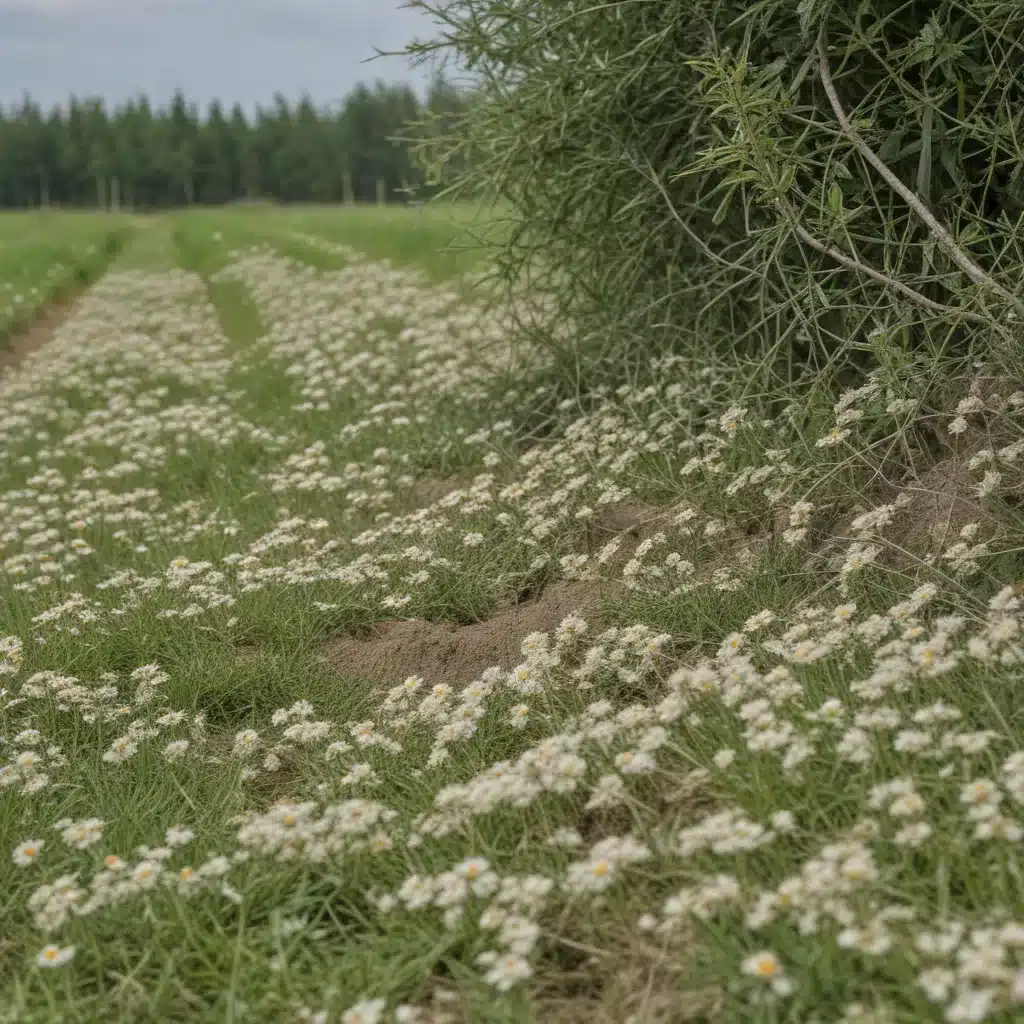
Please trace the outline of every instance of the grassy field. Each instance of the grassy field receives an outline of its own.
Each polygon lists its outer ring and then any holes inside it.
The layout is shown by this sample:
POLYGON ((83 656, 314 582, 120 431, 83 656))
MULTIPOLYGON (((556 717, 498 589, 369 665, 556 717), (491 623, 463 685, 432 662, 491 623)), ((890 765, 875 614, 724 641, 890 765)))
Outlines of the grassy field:
MULTIPOLYGON (((355 247, 363 256, 421 270, 437 283, 480 270, 487 264, 487 241, 504 228, 499 212, 464 202, 406 207, 396 206, 321 207, 306 205, 265 209, 242 206, 215 215, 222 235, 233 239, 235 244, 254 244, 271 240, 279 250, 327 269, 338 266, 337 253, 333 259, 328 246, 340 244, 355 247)), ((201 240, 200 250, 208 250, 210 215, 203 211, 178 217, 178 231, 186 237, 194 231, 201 240)))
MULTIPOLYGON (((1019 864, 1024 777, 1020 568, 1024 390, 1006 370, 980 365, 968 380, 904 362, 845 395, 752 396, 748 377, 697 356, 664 358, 632 383, 591 387, 555 407, 550 353, 511 345, 510 310, 463 287, 457 275, 486 267, 486 251, 438 252, 464 235, 469 211, 238 209, 141 219, 110 272, 81 298, 51 342, 1 379, 0 746, 0 1014, 13 1021, 621 1022, 1018 1020, 1024 998, 1024 887, 1019 864)), ((55 219, 42 232, 58 250, 80 227, 55 219)))

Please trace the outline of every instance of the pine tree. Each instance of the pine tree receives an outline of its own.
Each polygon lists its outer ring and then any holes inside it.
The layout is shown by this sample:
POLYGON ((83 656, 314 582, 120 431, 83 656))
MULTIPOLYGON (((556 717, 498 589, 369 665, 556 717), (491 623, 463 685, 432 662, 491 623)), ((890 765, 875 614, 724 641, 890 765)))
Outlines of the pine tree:
POLYGON ((221 103, 211 103, 204 118, 179 90, 166 108, 156 109, 141 95, 109 111, 100 99, 72 97, 67 104, 45 113, 27 96, 15 109, 0 109, 0 207, 23 207, 53 204, 147 209, 203 203, 219 204, 245 198, 260 197, 290 202, 375 201, 379 196, 389 201, 403 201, 409 189, 423 187, 424 175, 411 155, 410 125, 421 121, 426 111, 445 111, 456 117, 464 101, 458 92, 437 81, 431 86, 425 107, 409 86, 380 83, 356 86, 339 105, 319 109, 307 95, 293 106, 281 95, 250 119, 237 103, 227 115, 221 103))

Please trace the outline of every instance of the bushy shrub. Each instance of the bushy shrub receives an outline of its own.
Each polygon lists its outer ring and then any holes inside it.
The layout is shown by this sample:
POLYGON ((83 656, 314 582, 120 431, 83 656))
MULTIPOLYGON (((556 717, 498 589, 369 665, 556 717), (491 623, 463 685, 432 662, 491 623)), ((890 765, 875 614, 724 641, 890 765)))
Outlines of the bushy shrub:
POLYGON ((438 23, 440 38, 410 48, 420 58, 445 53, 473 74, 480 93, 452 133, 432 140, 430 157, 460 164, 459 186, 503 199, 512 221, 499 263, 504 277, 553 290, 583 354, 604 359, 611 352, 714 346, 772 362, 820 365, 856 350, 927 345, 957 351, 1019 339, 1024 185, 1024 4, 1006 0, 412 0, 438 23))

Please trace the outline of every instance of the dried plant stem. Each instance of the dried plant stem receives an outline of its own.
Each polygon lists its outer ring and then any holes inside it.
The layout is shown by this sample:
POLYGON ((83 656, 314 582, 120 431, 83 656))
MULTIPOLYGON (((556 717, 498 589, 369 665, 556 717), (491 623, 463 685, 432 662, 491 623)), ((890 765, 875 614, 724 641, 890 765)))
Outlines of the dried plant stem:
POLYGON ((932 312, 943 315, 956 314, 965 318, 987 323, 986 318, 955 307, 942 304, 928 298, 902 282, 888 276, 868 265, 817 239, 801 225, 794 224, 795 233, 811 247, 835 260, 847 268, 863 274, 895 291, 916 304, 932 312))
POLYGON ((867 276, 901 295, 918 306, 939 315, 955 315, 967 320, 991 326, 991 321, 984 316, 961 308, 943 304, 931 299, 902 282, 849 255, 841 250, 820 240, 799 223, 796 211, 788 201, 780 201, 780 205, 786 213, 794 231, 801 240, 823 254, 828 256, 848 269, 867 276))

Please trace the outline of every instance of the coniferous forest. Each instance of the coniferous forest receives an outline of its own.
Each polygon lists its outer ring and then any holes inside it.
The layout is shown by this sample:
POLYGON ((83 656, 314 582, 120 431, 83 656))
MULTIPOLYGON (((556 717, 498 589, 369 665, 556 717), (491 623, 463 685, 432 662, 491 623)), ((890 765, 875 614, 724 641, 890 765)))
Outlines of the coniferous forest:
POLYGON ((422 97, 406 84, 359 84, 338 104, 318 107, 308 96, 294 103, 277 94, 272 104, 248 113, 238 104, 228 108, 216 101, 202 110, 179 92, 163 107, 142 96, 111 109, 100 99, 76 98, 48 111, 26 96, 18 106, 0 110, 0 208, 52 206, 151 209, 260 199, 287 202, 402 201, 425 181, 410 152, 409 134, 422 117, 456 115, 466 101, 460 91, 438 77, 422 97))

